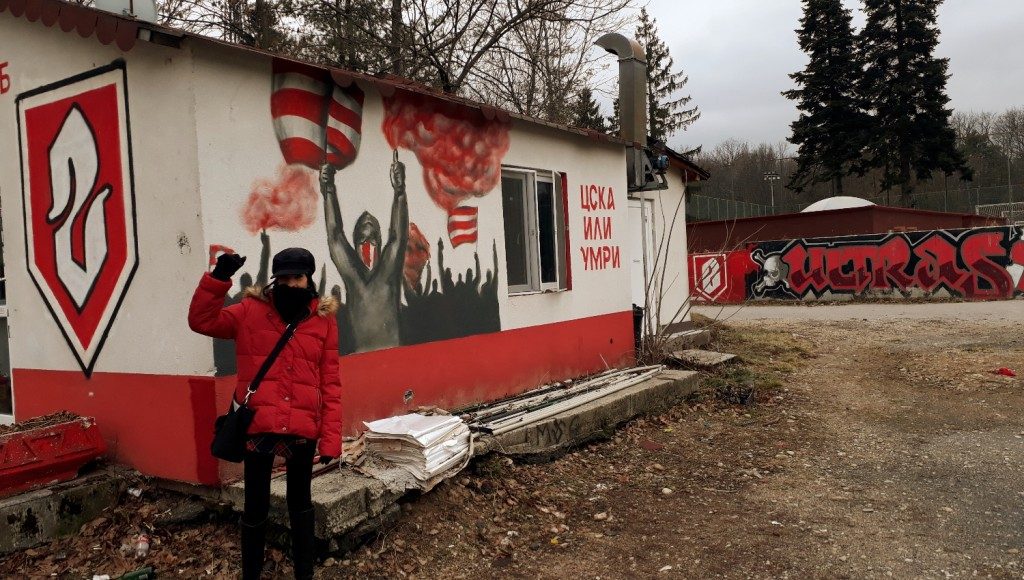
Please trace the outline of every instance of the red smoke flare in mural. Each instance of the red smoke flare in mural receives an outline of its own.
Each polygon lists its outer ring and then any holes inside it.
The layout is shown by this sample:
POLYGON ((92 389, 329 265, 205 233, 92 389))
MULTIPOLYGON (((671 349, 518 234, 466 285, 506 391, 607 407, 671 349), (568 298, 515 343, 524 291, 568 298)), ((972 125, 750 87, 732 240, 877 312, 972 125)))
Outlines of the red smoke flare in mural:
MULTIPOLYGON (((450 215, 468 199, 485 195, 499 184, 501 173, 501 161, 509 146, 509 123, 485 119, 480 112, 422 96, 399 91, 392 97, 384 99, 385 113, 382 129, 392 149, 404 148, 413 151, 423 168, 426 188, 433 201, 450 215)), ((466 236, 451 239, 456 246, 474 239, 466 236)), ((475 229, 475 216, 472 223, 464 225, 475 229)))
POLYGON ((415 223, 410 223, 404 266, 404 275, 407 286, 413 289, 419 289, 420 285, 420 280, 423 269, 430 258, 430 244, 415 223))
POLYGON ((276 181, 261 179, 255 181, 241 215, 243 225, 253 234, 259 231, 274 228, 290 231, 296 231, 308 226, 313 222, 318 210, 318 195, 314 178, 312 173, 300 166, 284 165, 279 169, 276 181))

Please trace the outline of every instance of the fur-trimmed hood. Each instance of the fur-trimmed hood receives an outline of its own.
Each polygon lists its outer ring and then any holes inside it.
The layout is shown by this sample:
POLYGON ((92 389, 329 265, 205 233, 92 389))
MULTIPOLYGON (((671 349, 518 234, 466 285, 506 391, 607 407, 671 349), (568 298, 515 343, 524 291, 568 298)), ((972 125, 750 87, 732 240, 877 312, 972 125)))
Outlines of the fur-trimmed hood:
MULTIPOLYGON (((338 300, 332 296, 321 296, 314 300, 318 300, 317 307, 317 315, 324 317, 331 316, 335 314, 339 308, 338 300)), ((269 301, 267 296, 264 292, 266 286, 249 286, 244 291, 244 297, 251 298, 265 302, 269 301)))

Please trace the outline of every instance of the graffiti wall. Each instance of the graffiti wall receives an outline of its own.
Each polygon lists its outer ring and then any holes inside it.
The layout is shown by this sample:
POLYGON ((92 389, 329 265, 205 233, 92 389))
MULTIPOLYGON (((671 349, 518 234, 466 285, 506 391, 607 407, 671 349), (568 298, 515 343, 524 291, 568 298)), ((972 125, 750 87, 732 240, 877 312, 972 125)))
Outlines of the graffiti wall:
POLYGON ((1002 300, 1020 297, 1024 292, 1024 228, 1008 226, 957 230, 944 230, 751 243, 744 249, 726 253, 691 255, 690 260, 691 282, 695 299, 706 302, 731 303, 761 299, 788 300, 830 300, 866 297, 915 298, 949 298, 969 300, 1002 300))

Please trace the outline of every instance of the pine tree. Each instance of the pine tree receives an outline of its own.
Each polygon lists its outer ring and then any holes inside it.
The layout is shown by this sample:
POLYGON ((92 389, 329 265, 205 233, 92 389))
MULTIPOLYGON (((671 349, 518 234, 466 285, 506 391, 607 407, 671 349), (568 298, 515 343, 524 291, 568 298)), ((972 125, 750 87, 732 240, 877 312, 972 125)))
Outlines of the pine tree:
POLYGON ((578 127, 603 132, 607 131, 607 126, 605 117, 601 115, 599 106, 593 96, 593 92, 590 88, 586 87, 578 91, 575 102, 573 103, 571 124, 578 127))
POLYGON ((882 189, 898 187, 904 205, 913 205, 911 196, 915 179, 929 179, 937 169, 947 175, 959 173, 963 179, 970 180, 972 173, 956 144, 945 87, 948 76, 948 59, 934 58, 933 53, 940 39, 935 16, 942 0, 865 0, 864 7, 868 19, 860 38, 860 48, 864 65, 860 93, 873 110, 866 142, 864 169, 882 168, 882 189))
POLYGON ((620 125, 620 111, 618 98, 614 98, 612 105, 612 114, 606 118, 606 133, 617 136, 619 136, 621 128, 620 125))
POLYGON ((658 141, 665 142, 680 130, 684 130, 701 116, 697 106, 687 108, 692 100, 691 95, 676 97, 689 80, 682 71, 673 71, 674 63, 668 48, 659 36, 656 20, 650 17, 645 7, 640 10, 640 22, 636 30, 636 40, 644 47, 647 64, 648 133, 650 137, 658 141))
POLYGON ((866 120, 863 106, 857 96, 857 83, 860 72, 850 10, 843 7, 841 0, 804 0, 804 13, 797 33, 800 47, 810 58, 804 70, 790 75, 799 88, 783 92, 783 96, 796 101, 800 116, 791 124, 792 134, 789 141, 798 147, 797 168, 791 177, 788 187, 799 193, 819 182, 832 182, 835 195, 843 194, 843 178, 850 173, 853 165, 860 157, 866 120))

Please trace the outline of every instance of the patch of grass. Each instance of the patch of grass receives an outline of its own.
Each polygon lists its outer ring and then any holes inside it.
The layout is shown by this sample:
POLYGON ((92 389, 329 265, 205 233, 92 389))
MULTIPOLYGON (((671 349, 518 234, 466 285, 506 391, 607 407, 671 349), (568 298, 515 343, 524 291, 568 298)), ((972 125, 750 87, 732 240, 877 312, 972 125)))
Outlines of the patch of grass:
POLYGON ((783 388, 783 384, 777 377, 759 372, 747 365, 739 364, 730 366, 705 378, 704 383, 706 391, 716 399, 729 404, 740 405, 751 405, 770 396, 775 392, 783 388))
POLYGON ((764 329, 738 329, 724 326, 714 347, 719 351, 735 354, 748 364, 755 367, 762 367, 791 372, 815 356, 811 344, 807 339, 788 332, 764 329))

